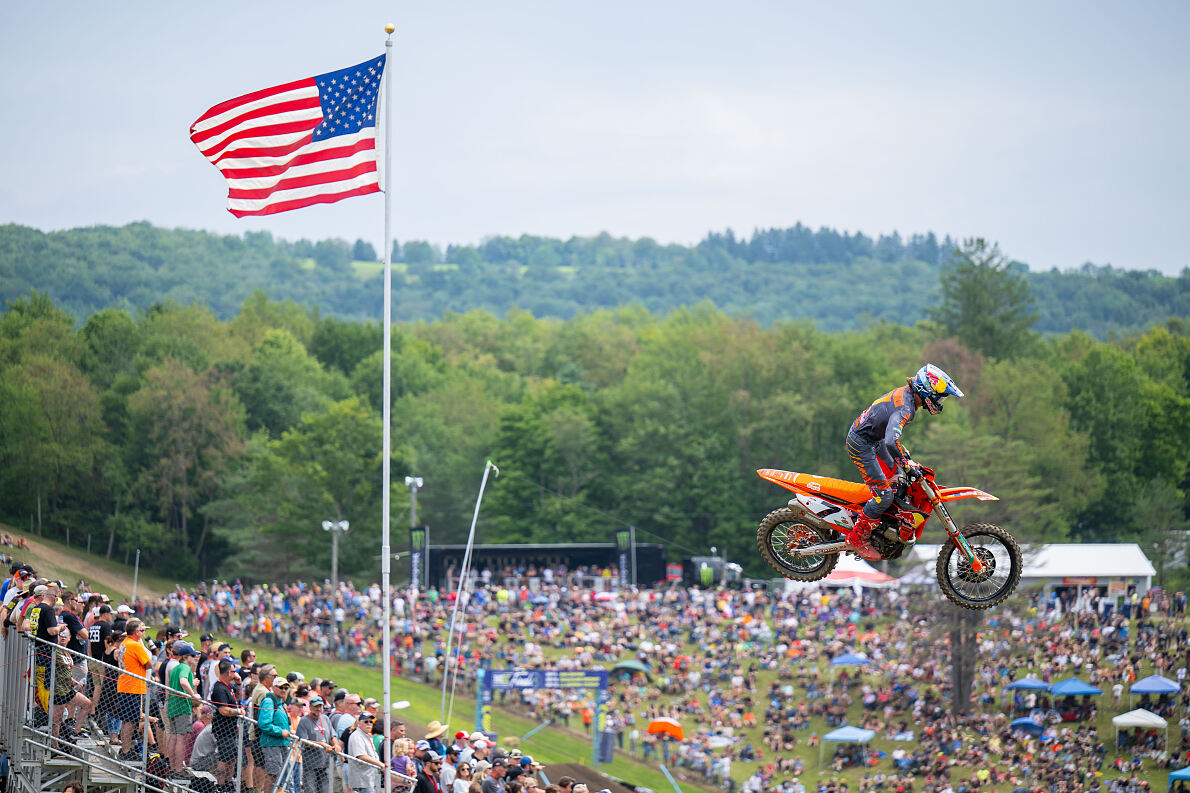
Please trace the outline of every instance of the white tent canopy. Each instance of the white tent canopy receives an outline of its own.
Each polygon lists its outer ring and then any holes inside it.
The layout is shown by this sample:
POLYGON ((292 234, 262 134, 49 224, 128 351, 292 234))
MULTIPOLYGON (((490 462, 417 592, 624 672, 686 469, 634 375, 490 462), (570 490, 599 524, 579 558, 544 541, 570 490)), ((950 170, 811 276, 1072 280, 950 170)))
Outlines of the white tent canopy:
POLYGON ((1160 729, 1167 727, 1167 723, 1165 719, 1143 708, 1139 708, 1112 718, 1112 723, 1118 728, 1137 728, 1160 729))
POLYGON ((823 579, 813 582, 802 582, 786 579, 785 583, 786 591, 796 590, 812 586, 844 587, 858 586, 868 588, 890 588, 898 586, 898 580, 877 570, 866 562, 848 553, 840 554, 834 570, 823 579))
MULTIPOLYGON (((1024 550, 1022 579, 1069 579, 1077 581, 1092 579, 1125 578, 1147 579, 1157 574, 1154 567, 1137 543, 1063 543, 1032 546, 1024 550)), ((918 544, 911 549, 913 561, 918 562, 906 577, 912 576, 910 583, 922 583, 934 577, 934 568, 941 545, 918 544)))
POLYGON ((1139 708, 1114 717, 1112 721, 1117 738, 1116 744, 1118 748, 1118 734, 1120 729, 1130 729, 1134 728, 1147 729, 1162 729, 1165 733, 1165 741, 1164 746, 1168 748, 1168 732, 1166 720, 1159 716, 1143 708, 1139 708))

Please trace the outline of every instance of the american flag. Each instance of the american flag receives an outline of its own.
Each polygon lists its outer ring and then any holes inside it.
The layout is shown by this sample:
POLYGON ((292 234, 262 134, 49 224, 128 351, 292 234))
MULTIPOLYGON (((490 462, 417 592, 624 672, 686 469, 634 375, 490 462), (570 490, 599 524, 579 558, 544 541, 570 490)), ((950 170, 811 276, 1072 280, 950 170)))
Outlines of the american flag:
POLYGON ((386 58, 382 56, 344 69, 256 91, 213 106, 192 123, 190 137, 202 154, 222 172, 229 185, 229 210, 234 216, 266 215, 379 191, 376 143, 376 106, 386 58))

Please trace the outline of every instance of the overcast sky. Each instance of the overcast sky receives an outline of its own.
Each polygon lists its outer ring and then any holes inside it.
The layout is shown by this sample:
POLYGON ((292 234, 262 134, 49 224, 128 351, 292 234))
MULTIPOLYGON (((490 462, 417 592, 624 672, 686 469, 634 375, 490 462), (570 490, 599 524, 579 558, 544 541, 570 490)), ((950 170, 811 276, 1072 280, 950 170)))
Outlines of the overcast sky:
POLYGON ((1175 273, 1190 263, 1184 231, 1190 212, 1190 46, 1190 3, 704 2, 697 0, 441 2, 217 2, 181 4, 155 2, 8 2, 0 12, 0 220, 49 229, 135 221, 227 232, 266 229, 281 237, 383 239, 383 199, 375 195, 265 218, 237 220, 227 213, 224 180, 187 139, 189 124, 211 105, 252 90, 352 65, 383 52, 383 22, 394 21, 394 235, 440 243, 473 243, 495 234, 589 235, 600 232, 691 244, 713 230, 809 224, 876 235, 893 231, 985 236, 1035 269, 1075 267, 1086 261, 1175 273))

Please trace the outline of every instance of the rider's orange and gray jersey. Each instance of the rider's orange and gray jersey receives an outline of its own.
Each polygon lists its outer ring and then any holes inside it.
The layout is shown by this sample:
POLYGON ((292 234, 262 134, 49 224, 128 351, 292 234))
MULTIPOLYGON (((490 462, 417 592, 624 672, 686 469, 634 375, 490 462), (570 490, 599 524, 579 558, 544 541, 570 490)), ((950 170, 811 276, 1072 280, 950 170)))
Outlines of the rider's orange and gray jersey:
POLYGON ((848 433, 875 447, 876 455, 889 471, 895 473, 897 463, 902 463, 907 457, 899 441, 904 426, 914 418, 917 409, 911 387, 903 386, 887 393, 872 403, 851 425, 848 433))

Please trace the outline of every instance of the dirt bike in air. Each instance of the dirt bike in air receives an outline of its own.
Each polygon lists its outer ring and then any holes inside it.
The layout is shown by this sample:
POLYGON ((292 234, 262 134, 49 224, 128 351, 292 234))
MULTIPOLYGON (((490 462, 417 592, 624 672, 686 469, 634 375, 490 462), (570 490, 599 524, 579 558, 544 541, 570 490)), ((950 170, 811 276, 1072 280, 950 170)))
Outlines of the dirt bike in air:
MULTIPOLYGON (((871 536, 872 546, 886 559, 895 559, 919 540, 930 514, 938 513, 945 525, 948 537, 941 548, 936 565, 937 580, 943 593, 955 604, 968 609, 987 609, 1000 603, 1013 592, 1019 581, 1022 568, 1020 547, 1012 536, 997 525, 981 523, 958 529, 943 503, 973 498, 982 501, 996 501, 997 497, 971 487, 937 487, 934 470, 918 466, 897 484, 893 504, 871 536)), ((759 476, 794 493, 787 506, 769 513, 760 524, 757 537, 760 553, 772 568, 788 579, 813 582, 827 576, 836 566, 839 554, 850 550, 843 541, 871 494, 865 484, 808 474, 771 469, 759 469, 759 476)))

